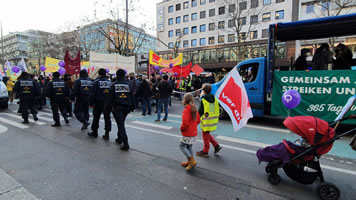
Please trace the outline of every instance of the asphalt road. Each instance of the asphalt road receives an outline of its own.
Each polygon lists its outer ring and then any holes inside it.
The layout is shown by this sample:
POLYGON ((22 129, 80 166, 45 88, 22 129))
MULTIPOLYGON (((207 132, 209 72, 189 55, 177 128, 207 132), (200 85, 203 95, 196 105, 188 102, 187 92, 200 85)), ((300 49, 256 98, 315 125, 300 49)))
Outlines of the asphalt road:
MULTIPOLYGON (((224 147, 218 155, 213 155, 211 148, 209 159, 197 157, 198 165, 194 170, 188 173, 180 166, 180 162, 185 159, 178 146, 180 137, 179 126, 182 105, 174 104, 170 110, 169 122, 157 124, 153 122, 155 116, 142 117, 138 111, 131 114, 127 120, 127 130, 131 149, 127 152, 121 151, 114 141, 117 129, 114 124, 110 140, 106 142, 100 138, 94 139, 87 136, 85 132, 80 131, 81 124, 73 117, 70 125, 57 128, 50 127, 52 119, 49 107, 39 113, 40 120, 35 124, 22 125, 20 115, 16 114, 17 105, 10 105, 9 109, 0 111, 0 168, 4 171, 35 196, 40 199, 172 199, 306 199, 318 199, 315 190, 317 183, 311 185, 302 185, 291 180, 281 171, 282 182, 277 186, 271 185, 267 180, 263 163, 259 164, 255 155, 256 150, 265 144, 265 140, 253 141, 247 137, 242 139, 246 133, 270 132, 271 134, 288 136, 287 132, 279 123, 266 125, 264 121, 254 120, 250 127, 238 134, 241 138, 225 136, 223 132, 217 139, 224 147)), ((342 158, 334 155, 330 155, 321 160, 326 181, 333 183, 338 186, 341 192, 341 199, 354 199, 356 188, 356 161, 351 157, 342 158)), ((202 149, 201 132, 199 132, 199 142, 193 148, 194 152, 202 149)), ((229 131, 229 122, 222 122, 225 132, 229 131)), ((100 137, 103 132, 103 122, 100 126, 100 137)), ((267 138, 264 134, 260 138, 267 138)))

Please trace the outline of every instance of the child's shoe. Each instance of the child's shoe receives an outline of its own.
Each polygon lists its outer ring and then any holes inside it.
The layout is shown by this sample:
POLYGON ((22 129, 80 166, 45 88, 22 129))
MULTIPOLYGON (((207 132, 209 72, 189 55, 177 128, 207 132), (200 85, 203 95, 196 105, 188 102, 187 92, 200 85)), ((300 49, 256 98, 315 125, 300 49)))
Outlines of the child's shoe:
POLYGON ((181 161, 181 166, 185 168, 186 167, 188 166, 189 162, 190 161, 183 161, 182 163, 181 161))
POLYGON ((205 157, 209 157, 209 154, 206 152, 200 151, 195 154, 198 156, 205 157))
POLYGON ((189 158, 188 159, 188 166, 186 168, 187 171, 189 171, 196 166, 197 163, 193 156, 189 158))

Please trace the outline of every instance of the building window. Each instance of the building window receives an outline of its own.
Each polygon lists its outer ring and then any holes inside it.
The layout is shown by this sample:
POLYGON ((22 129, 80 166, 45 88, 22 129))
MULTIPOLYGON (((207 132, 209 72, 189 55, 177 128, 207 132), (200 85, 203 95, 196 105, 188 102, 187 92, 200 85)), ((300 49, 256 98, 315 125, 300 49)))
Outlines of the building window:
POLYGON ((173 11, 173 6, 169 6, 168 9, 168 13, 172 13, 173 11))
POLYGON ((169 42, 171 43, 168 43, 168 48, 171 49, 173 48, 173 42, 169 42))
POLYGON ((172 25, 173 23, 173 18, 170 18, 168 21, 168 25, 172 25))
POLYGON ((321 4, 322 9, 320 10, 325 11, 326 11, 330 9, 330 0, 323 0, 322 2, 322 6, 321 4))
POLYGON ((242 10, 246 10, 247 8, 247 3, 245 0, 244 2, 240 2, 239 5, 239 9, 242 10))
POLYGON ((262 32, 262 38, 267 38, 269 33, 268 30, 269 29, 263 29, 262 32))
POLYGON ((229 34, 228 37, 228 42, 235 42, 235 34, 229 34))
POLYGON ((206 4, 206 0, 200 0, 200 5, 202 5, 206 4))
POLYGON ((197 0, 192 0, 191 3, 191 7, 193 7, 197 6, 197 0))
POLYGON ((181 29, 176 29, 176 36, 180 36, 181 34, 181 29))
POLYGON ((238 19, 238 21, 240 26, 245 25, 246 25, 246 17, 245 17, 238 19))
POLYGON ((177 24, 181 23, 181 17, 179 16, 180 17, 176 17, 176 24, 177 24))
POLYGON ((276 0, 276 3, 280 3, 286 1, 284 0, 276 0))
POLYGON ((211 17, 215 16, 215 9, 210 9, 209 12, 209 17, 211 17))
POLYGON ((257 8, 258 6, 258 0, 251 0, 251 8, 257 8))
POLYGON ((209 31, 211 31, 215 30, 215 23, 210 23, 209 26, 209 31))
POLYGON ((270 5, 271 4, 271 0, 263 0, 263 5, 265 6, 266 5, 270 5))
POLYGON ((192 21, 197 20, 197 13, 192 13, 191 15, 191 19, 192 21))
POLYGON ((168 37, 173 37, 173 30, 169 30, 171 31, 168 31, 168 37))
POLYGON ((272 20, 271 19, 271 14, 269 11, 268 13, 264 13, 262 16, 262 21, 265 22, 272 20))
POLYGON ((234 4, 230 4, 228 10, 229 8, 229 13, 234 13, 236 9, 236 5, 234 4))
POLYGON ((208 44, 214 44, 215 42, 215 37, 209 37, 208 40, 208 44))
POLYGON ((181 42, 176 42, 175 45, 176 48, 181 48, 181 42))
POLYGON ((200 38, 200 46, 205 45, 206 45, 206 39, 204 38, 200 38))
POLYGON ((258 15, 252 15, 250 18, 250 23, 253 24, 257 24, 258 22, 258 15))
POLYGON ((230 19, 229 21, 228 19, 228 28, 231 28, 235 26, 235 20, 234 19, 230 19))
POLYGON ((188 40, 184 40, 183 43, 183 47, 188 47, 189 45, 189 41, 188 40))
POLYGON ((209 0, 209 3, 215 2, 215 0, 209 0))
POLYGON ((202 25, 200 25, 200 32, 205 32, 206 30, 206 25, 204 24, 202 25))
POLYGON ((275 18, 276 20, 280 19, 284 19, 284 10, 279 10, 281 11, 276 11, 276 14, 275 18))
POLYGON ((307 4, 306 9, 306 13, 313 13, 314 11, 314 3, 309 3, 311 4, 307 4))
POLYGON ((182 10, 181 9, 181 4, 176 4, 176 11, 182 10))
POLYGON ((197 40, 196 39, 192 39, 191 41, 191 45, 192 47, 197 46, 197 40))
POLYGON ((218 43, 224 43, 224 35, 219 35, 218 38, 218 43))
POLYGON ((218 29, 224 29, 225 27, 225 21, 222 21, 218 22, 218 29))
POLYGON ((225 6, 221 7, 219 7, 218 10, 218 14, 221 15, 225 14, 225 6))
POLYGON ((189 8, 189 2, 187 1, 183 3, 183 9, 185 9, 189 8))
POLYGON ((189 34, 189 27, 188 29, 187 27, 183 29, 183 34, 185 35, 189 34))
POLYGON ((239 40, 246 40, 246 32, 242 32, 240 33, 239 34, 239 40))
POLYGON ((200 19, 206 18, 206 11, 201 11, 200 14, 200 19))
POLYGON ((192 26, 191 29, 191 33, 197 33, 197 26, 192 26))
POLYGON ((250 34, 250 39, 257 39, 257 31, 251 31, 250 34))
POLYGON ((183 18, 183 22, 188 22, 189 20, 189 15, 184 15, 183 18))

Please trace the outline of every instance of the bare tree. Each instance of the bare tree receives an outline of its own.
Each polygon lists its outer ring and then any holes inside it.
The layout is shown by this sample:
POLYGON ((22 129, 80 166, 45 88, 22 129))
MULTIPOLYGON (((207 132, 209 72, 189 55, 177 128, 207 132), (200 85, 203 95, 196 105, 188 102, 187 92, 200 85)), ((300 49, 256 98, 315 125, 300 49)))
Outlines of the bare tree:
POLYGON ((229 19, 227 26, 224 24, 224 28, 220 27, 220 23, 216 28, 221 29, 223 33, 234 34, 233 40, 236 44, 237 48, 233 50, 237 57, 237 60, 240 61, 242 55, 248 53, 246 42, 252 37, 254 36, 258 24, 258 20, 260 15, 267 10, 267 7, 258 5, 259 1, 234 0, 222 0, 221 4, 224 8, 224 12, 228 13, 229 19))
MULTIPOLYGON (((147 24, 143 22, 139 28, 129 25, 126 29, 126 15, 124 14, 126 11, 124 5, 116 2, 116 1, 111 0, 108 2, 106 2, 99 6, 97 1, 95 6, 104 7, 109 18, 105 20, 99 20, 98 13, 98 8, 95 9, 94 14, 95 22, 93 23, 96 27, 97 31, 106 38, 109 42, 109 51, 117 53, 121 55, 136 55, 138 52, 147 41, 147 34, 144 29, 147 28, 147 24)), ((137 11, 135 7, 140 0, 129 0, 128 11, 129 13, 133 13, 137 11)))

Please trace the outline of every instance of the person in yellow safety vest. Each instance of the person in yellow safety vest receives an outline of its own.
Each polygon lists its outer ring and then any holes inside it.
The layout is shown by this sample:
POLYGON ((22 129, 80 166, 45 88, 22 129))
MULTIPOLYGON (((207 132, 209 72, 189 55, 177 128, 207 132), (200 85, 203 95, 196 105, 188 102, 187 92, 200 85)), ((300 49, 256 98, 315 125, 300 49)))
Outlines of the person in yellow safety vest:
POLYGON ((10 103, 11 105, 13 102, 14 96, 13 89, 13 88, 15 84, 16 83, 12 82, 9 78, 6 83, 6 86, 8 91, 8 95, 10 103))
POLYGON ((191 92, 192 90, 192 81, 190 77, 188 75, 188 78, 186 80, 186 90, 187 92, 191 92))
POLYGON ((207 83, 202 86, 202 90, 203 94, 199 109, 199 113, 201 117, 201 119, 200 126, 201 126, 204 144, 203 150, 196 153, 197 156, 208 157, 209 147, 210 149, 210 144, 211 142, 214 147, 215 151, 214 152, 215 154, 219 152, 221 149, 221 147, 215 139, 211 136, 210 132, 214 131, 216 130, 219 119, 219 105, 218 101, 213 94, 211 94, 212 87, 211 84, 207 83))
POLYGON ((186 92, 186 85, 185 78, 183 77, 181 77, 179 85, 179 91, 181 92, 179 96, 179 101, 181 101, 182 97, 183 97, 185 92, 186 92))

